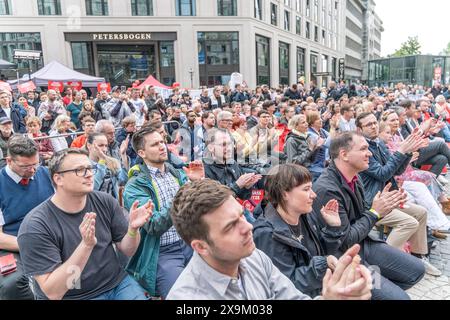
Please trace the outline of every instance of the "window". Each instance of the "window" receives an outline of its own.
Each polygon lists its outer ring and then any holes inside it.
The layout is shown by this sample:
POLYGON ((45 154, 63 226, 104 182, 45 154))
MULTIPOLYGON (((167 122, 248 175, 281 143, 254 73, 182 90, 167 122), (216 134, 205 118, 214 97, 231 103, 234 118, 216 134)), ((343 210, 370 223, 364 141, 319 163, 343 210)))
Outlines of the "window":
POLYGON ((319 42, 319 29, 316 25, 314 28, 314 41, 319 42))
POLYGON ((304 77, 305 75, 305 49, 298 47, 297 48, 297 78, 304 77))
POLYGON ((279 42, 279 71, 280 75, 279 84, 288 85, 289 85, 290 81, 289 80, 289 44, 281 42, 279 42))
POLYGON ((321 22, 322 26, 325 26, 326 22, 326 17, 325 19, 326 15, 325 7, 323 4, 321 15, 321 22))
POLYGON ((332 80, 335 81, 337 80, 337 58, 333 57, 332 58, 332 64, 331 68, 332 76, 332 80))
POLYGON ((270 39, 262 36, 256 35, 256 49, 257 85, 270 85, 270 39))
POLYGON ((176 81, 175 74, 175 64, 174 45, 173 41, 161 41, 159 45, 160 49, 160 55, 159 53, 160 62, 159 60, 160 68, 160 78, 162 83, 166 85, 170 86, 176 81))
MULTIPOLYGON (((14 49, 31 50, 35 50, 42 51, 41 37, 39 33, 0 33, 0 59, 12 62, 14 61, 14 49)), ((24 74, 28 74, 28 61, 18 61, 19 76, 23 76, 24 74)), ((43 67, 42 54, 41 59, 36 61, 30 61, 30 66, 32 73, 43 67)), ((17 78, 16 70, 2 70, 1 74, 4 74, 11 79, 17 78)))
POLYGON ((237 4, 236 0, 219 0, 217 1, 218 5, 218 15, 221 16, 237 16, 237 4))
POLYGON ((230 79, 230 75, 234 72, 239 72, 239 32, 197 32, 198 42, 198 57, 200 77, 200 85, 205 86, 209 86, 222 85, 228 83, 230 79))
POLYGON ((338 8, 338 3, 339 2, 335 1, 335 9, 337 12, 338 8))
POLYGON ((319 7, 318 0, 314 0, 314 19, 317 23, 318 21, 318 13, 319 7))
POLYGON ((86 14, 90 16, 106 16, 109 14, 108 11, 108 0, 86 0, 86 14))
POLYGON ((276 4, 271 3, 271 24, 275 26, 279 25, 278 24, 278 9, 276 4))
POLYGON ((255 10, 255 18, 261 20, 262 20, 262 0, 254 0, 255 10))
POLYGON ((301 18, 298 16, 296 16, 296 33, 297 35, 301 35, 301 18))
POLYGON ((291 1, 289 0, 284 0, 284 2, 285 6, 290 7, 291 3, 291 1))
POLYGON ((306 14, 309 18, 310 16, 310 1, 312 0, 306 0, 306 14))
POLYGON ((288 31, 290 31, 290 13, 287 11, 285 11, 284 18, 284 29, 288 31))
POLYGON ((316 76, 318 69, 317 71, 318 65, 318 58, 317 54, 311 54, 310 57, 310 63, 311 77, 311 81, 312 81, 317 84, 317 76, 316 76))
POLYGON ((324 45, 325 47, 326 43, 326 31, 324 30, 322 30, 322 45, 324 45))
POLYGON ((58 0, 38 0, 38 14, 41 15, 61 15, 61 8, 60 1, 58 0))
POLYGON ((176 15, 179 16, 195 16, 196 14, 196 1, 194 0, 176 0, 176 15))
MULTIPOLYGON (((328 56, 324 55, 322 55, 322 72, 328 72, 328 56)), ((326 87, 327 86, 328 78, 327 76, 322 76, 322 82, 321 86, 324 87, 326 87)))
POLYGON ((296 0, 296 11, 300 13, 301 11, 301 0, 296 0))
POLYGON ((310 22, 306 22, 306 37, 307 39, 311 39, 311 33, 310 26, 310 22))
POLYGON ((73 66, 74 70, 84 73, 94 75, 93 60, 92 44, 89 42, 73 42, 71 43, 73 62, 73 66))
POLYGON ((11 15, 11 7, 10 0, 0 0, 0 15, 11 15))
POLYGON ((132 14, 134 16, 152 16, 153 14, 153 4, 152 0, 131 0, 132 14))
POLYGON ((336 16, 334 20, 333 31, 337 33, 338 31, 338 19, 336 16))

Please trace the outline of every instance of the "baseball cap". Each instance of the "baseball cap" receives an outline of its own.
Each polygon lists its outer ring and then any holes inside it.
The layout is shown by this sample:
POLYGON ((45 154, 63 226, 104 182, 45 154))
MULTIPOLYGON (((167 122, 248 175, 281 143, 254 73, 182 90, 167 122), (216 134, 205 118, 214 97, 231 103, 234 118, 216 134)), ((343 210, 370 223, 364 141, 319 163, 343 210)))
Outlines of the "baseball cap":
POLYGON ((12 120, 10 118, 6 117, 1 117, 0 120, 0 125, 3 125, 8 123, 12 123, 12 120))

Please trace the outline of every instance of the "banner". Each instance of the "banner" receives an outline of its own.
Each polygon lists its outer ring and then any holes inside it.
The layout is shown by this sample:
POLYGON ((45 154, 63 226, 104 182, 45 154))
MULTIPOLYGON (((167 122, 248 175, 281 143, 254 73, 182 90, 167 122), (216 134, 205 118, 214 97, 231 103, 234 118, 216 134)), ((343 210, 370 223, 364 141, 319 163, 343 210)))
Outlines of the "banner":
POLYGON ((31 81, 24 83, 18 85, 18 89, 20 93, 24 94, 30 91, 34 91, 36 88, 35 84, 31 81))
POLYGON ((11 88, 9 83, 1 81, 0 82, 0 90, 7 90, 11 92, 12 92, 11 88))
POLYGON ((54 90, 60 92, 60 93, 64 91, 64 86, 63 82, 53 81, 48 81, 48 90, 54 90))
POLYGON ((82 81, 78 81, 74 82, 69 82, 67 83, 69 87, 70 87, 74 90, 79 91, 82 89, 83 85, 82 81))
POLYGON ((97 86, 98 93, 99 92, 104 90, 109 93, 111 92, 111 84, 109 83, 99 83, 97 86))
POLYGON ((345 78, 345 59, 341 58, 340 60, 339 58, 339 80, 344 80, 345 78))

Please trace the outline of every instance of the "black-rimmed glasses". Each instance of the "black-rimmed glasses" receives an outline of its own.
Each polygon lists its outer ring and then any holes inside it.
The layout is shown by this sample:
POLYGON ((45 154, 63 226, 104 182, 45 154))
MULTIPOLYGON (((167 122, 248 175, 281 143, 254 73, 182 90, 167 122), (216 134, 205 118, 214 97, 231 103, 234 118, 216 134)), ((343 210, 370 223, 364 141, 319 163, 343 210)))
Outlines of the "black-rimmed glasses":
POLYGON ((97 165, 94 165, 94 166, 79 168, 75 169, 67 170, 56 172, 56 173, 60 174, 72 172, 75 172, 76 176, 81 177, 86 177, 88 171, 92 172, 92 174, 94 174, 96 173, 98 168, 97 165))

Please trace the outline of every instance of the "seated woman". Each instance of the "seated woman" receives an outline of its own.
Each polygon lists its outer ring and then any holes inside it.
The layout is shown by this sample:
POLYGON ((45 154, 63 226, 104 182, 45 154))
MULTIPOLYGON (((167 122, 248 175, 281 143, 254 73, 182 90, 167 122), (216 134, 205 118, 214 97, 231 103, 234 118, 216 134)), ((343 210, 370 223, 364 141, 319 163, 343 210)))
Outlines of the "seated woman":
POLYGON ((321 211, 322 217, 331 228, 326 227, 323 231, 328 235, 322 236, 321 231, 312 217, 312 205, 316 195, 312 189, 312 176, 306 168, 293 164, 286 164, 272 168, 267 177, 265 188, 266 196, 268 203, 264 210, 264 215, 260 215, 254 224, 254 241, 257 248, 265 252, 282 273, 288 277, 300 291, 314 297, 320 294, 322 287, 322 282, 328 268, 334 270, 337 260, 334 256, 324 256, 327 249, 332 251, 339 247, 339 232, 335 233, 335 228, 341 225, 338 209, 339 205, 336 200, 331 200, 321 211))
MULTIPOLYGON (((433 189, 441 190, 433 173, 425 171, 412 169, 411 163, 403 175, 396 177, 398 183, 411 197, 414 202, 428 209, 427 226, 432 229, 434 235, 440 238, 446 237, 438 233, 450 233, 450 222, 447 218, 442 210, 439 206, 437 200, 426 186, 434 186, 433 189)), ((379 138, 386 144, 391 152, 395 152, 399 144, 395 134, 398 128, 398 115, 394 112, 387 111, 383 114, 382 119, 383 120, 380 124, 379 138)), ((418 155, 414 155, 411 162, 414 162, 418 155)))
POLYGON ((66 115, 59 115, 55 120, 52 129, 49 133, 51 144, 52 142, 53 149, 55 153, 68 148, 73 140, 73 138, 68 135, 66 137, 65 135, 71 132, 70 129, 70 117, 66 115))
POLYGON ((255 152, 256 146, 252 144, 252 137, 247 129, 247 124, 246 120, 242 118, 238 118, 235 122, 233 119, 233 126, 232 135, 235 141, 236 147, 236 151, 239 163, 243 163, 243 161, 248 162, 249 157, 251 153, 255 152))
MULTIPOLYGON (((292 163, 304 166, 309 169, 311 166, 317 154, 325 143, 325 139, 319 137, 316 139, 308 135, 308 123, 305 115, 301 114, 302 115, 297 115, 292 118, 289 123, 289 128, 291 131, 287 136, 284 148, 284 153, 287 157, 287 163, 292 163)), ((313 173, 313 176, 316 180, 320 175, 320 173, 313 173)))
POLYGON ((94 177, 94 190, 104 192, 109 194, 113 197, 117 199, 119 198, 119 185, 124 185, 128 179, 128 160, 126 155, 127 145, 128 144, 122 143, 120 150, 122 161, 122 167, 120 161, 106 155, 108 148, 108 144, 107 137, 102 133, 93 133, 88 136, 86 146, 87 152, 88 150, 90 160, 98 167, 94 177))
POLYGON ((26 123, 27 127, 27 131, 30 137, 35 140, 39 147, 39 155, 41 163, 45 164, 52 158, 53 154, 53 147, 50 139, 36 139, 41 138, 47 137, 47 134, 41 133, 41 129, 42 123, 39 117, 33 116, 34 117, 29 117, 26 123))

